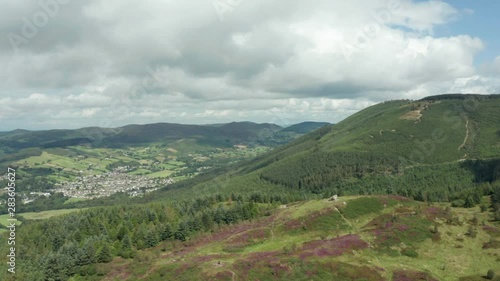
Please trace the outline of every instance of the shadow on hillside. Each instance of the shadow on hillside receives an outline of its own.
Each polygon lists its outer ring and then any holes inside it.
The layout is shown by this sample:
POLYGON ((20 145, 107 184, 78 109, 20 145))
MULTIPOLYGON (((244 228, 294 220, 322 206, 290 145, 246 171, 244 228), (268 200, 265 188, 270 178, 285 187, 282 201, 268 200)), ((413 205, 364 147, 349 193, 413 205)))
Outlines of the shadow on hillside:
POLYGON ((494 159, 490 160, 468 160, 461 163, 460 166, 473 172, 475 176, 475 180, 477 183, 486 182, 492 182, 500 179, 500 159, 494 159))

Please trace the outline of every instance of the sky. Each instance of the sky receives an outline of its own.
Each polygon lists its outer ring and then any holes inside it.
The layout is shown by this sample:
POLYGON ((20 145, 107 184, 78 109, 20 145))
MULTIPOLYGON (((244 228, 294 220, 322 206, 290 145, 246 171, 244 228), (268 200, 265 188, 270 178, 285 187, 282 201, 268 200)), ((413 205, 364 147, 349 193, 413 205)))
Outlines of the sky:
POLYGON ((0 132, 19 128, 33 130, 78 128, 92 126, 108 127, 163 122, 193 124, 221 123, 235 121, 265 122, 286 125, 308 120, 335 123, 364 108, 382 101, 398 99, 419 99, 426 96, 448 93, 470 93, 489 94, 500 93, 500 43, 498 34, 500 2, 496 1, 336 0, 182 0, 111 1, 99 0, 0 0, 0 132))

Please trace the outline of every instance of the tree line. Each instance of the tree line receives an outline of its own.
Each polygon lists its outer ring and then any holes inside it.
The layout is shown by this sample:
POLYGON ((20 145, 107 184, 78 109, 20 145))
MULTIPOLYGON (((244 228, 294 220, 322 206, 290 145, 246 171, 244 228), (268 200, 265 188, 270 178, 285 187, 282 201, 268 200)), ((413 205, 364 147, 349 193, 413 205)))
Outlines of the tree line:
MULTIPOLYGON (((23 220, 22 226, 17 229, 17 241, 23 241, 17 247, 16 277, 20 280, 66 280, 71 276, 77 274, 86 276, 96 274, 96 264, 110 262, 114 257, 133 258, 139 250, 153 247, 164 241, 185 241, 200 233, 214 231, 223 226, 237 223, 264 215, 272 206, 264 203, 281 203, 282 198, 260 194, 253 194, 249 199, 234 194, 228 195, 217 194, 212 196, 174 203, 155 203, 99 207, 75 212, 41 221, 23 220)), ((8 243, 2 243, 4 249, 8 243)))

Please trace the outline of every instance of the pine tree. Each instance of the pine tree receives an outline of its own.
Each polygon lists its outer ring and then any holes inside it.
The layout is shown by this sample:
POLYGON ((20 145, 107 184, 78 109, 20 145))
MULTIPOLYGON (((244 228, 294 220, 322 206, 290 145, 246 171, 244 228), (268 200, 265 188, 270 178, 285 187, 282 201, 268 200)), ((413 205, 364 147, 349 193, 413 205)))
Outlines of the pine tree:
POLYGON ((111 261, 112 260, 112 256, 110 248, 108 244, 109 243, 104 243, 104 244, 97 255, 97 262, 102 263, 106 263, 111 261))
POLYGON ((151 229, 146 233, 145 240, 145 246, 148 247, 153 247, 157 245, 158 243, 158 239, 155 231, 153 230, 155 229, 151 229))
POLYGON ((121 251, 120 256, 122 256, 124 258, 129 258, 131 257, 132 249, 132 243, 130 238, 126 233, 123 239, 122 238, 121 247, 122 248, 121 251))
POLYGON ((124 236, 128 233, 127 229, 122 225, 119 229, 116 235, 116 237, 118 240, 122 240, 124 236))
POLYGON ((67 272, 67 268, 62 264, 62 260, 61 257, 56 254, 52 253, 49 253, 44 259, 45 262, 44 269, 45 280, 56 281, 68 280, 67 279, 68 277, 67 272))
POLYGON ((179 225, 178 229, 175 232, 174 237, 176 240, 185 241, 186 241, 188 235, 188 231, 187 226, 185 222, 181 222, 179 225))
POLYGON ((465 199, 464 207, 467 208, 471 208, 475 206, 475 203, 473 197, 470 195, 468 195, 465 199))
POLYGON ((170 240, 173 236, 173 230, 171 225, 169 224, 171 223, 167 223, 163 229, 162 233, 161 234, 161 240, 163 241, 170 240))
POLYGON ((214 222, 213 218, 206 212, 202 214, 201 221, 202 226, 204 231, 208 231, 212 229, 214 222))
POLYGON ((96 261, 96 257, 95 240, 90 238, 89 238, 85 240, 80 252, 77 262, 78 265, 83 266, 81 265, 86 265, 94 263, 96 261))

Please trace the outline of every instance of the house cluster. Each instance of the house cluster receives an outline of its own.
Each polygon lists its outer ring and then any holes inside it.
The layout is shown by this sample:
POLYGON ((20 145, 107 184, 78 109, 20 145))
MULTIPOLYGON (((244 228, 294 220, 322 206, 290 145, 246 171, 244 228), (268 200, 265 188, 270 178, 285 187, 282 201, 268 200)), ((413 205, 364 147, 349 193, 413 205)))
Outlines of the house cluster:
POLYGON ((60 192, 69 197, 90 199, 94 198, 107 196, 119 192, 125 192, 132 196, 142 195, 146 192, 150 192, 166 185, 171 184, 174 182, 172 178, 153 178, 142 175, 131 175, 124 173, 125 169, 115 169, 114 171, 98 175, 92 175, 76 177, 74 181, 58 183, 53 187, 55 188, 54 192, 60 192))

